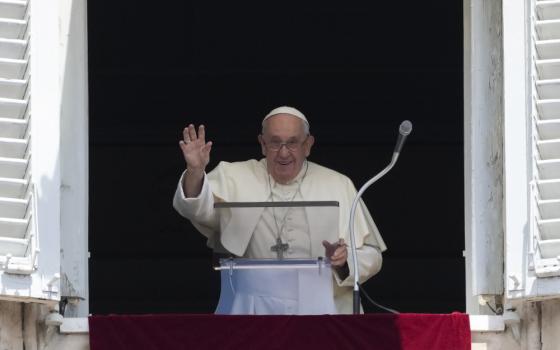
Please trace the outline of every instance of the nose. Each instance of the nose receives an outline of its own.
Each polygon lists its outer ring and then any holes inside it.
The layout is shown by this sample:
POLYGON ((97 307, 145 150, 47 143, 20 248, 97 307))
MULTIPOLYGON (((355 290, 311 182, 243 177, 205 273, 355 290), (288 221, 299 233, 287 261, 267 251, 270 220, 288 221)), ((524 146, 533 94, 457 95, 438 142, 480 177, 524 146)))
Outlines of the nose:
POLYGON ((278 149, 278 154, 282 157, 284 158, 289 156, 290 154, 289 150, 288 149, 286 144, 281 144, 279 151, 278 149))

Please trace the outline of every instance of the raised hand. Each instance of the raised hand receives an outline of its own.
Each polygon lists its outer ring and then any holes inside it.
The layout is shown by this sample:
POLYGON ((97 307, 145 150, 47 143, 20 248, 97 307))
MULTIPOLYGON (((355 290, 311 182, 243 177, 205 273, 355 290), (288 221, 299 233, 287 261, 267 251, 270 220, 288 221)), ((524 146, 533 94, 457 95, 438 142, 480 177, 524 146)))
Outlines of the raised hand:
POLYGON ((179 143, 181 149, 189 171, 200 172, 204 172, 205 169, 210 159, 210 153, 212 145, 212 142, 205 142, 205 127, 201 124, 198 129, 198 135, 193 124, 189 124, 183 131, 183 139, 179 143))

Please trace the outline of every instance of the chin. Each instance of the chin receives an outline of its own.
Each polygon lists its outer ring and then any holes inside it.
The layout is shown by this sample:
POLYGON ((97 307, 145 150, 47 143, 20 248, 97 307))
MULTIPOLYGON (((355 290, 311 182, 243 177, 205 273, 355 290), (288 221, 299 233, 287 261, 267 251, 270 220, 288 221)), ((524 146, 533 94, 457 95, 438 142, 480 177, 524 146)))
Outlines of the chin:
POLYGON ((297 175, 292 171, 277 171, 274 176, 277 181, 283 183, 289 182, 291 180, 297 175))

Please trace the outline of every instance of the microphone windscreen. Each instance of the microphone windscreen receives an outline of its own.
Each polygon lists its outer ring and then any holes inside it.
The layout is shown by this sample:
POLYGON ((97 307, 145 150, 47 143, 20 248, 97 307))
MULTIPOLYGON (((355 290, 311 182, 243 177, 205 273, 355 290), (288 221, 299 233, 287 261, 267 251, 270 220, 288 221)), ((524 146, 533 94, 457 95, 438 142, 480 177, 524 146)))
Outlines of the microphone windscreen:
POLYGON ((412 130, 412 123, 408 120, 404 120, 400 125, 399 129, 399 133, 404 136, 406 136, 410 134, 412 130))

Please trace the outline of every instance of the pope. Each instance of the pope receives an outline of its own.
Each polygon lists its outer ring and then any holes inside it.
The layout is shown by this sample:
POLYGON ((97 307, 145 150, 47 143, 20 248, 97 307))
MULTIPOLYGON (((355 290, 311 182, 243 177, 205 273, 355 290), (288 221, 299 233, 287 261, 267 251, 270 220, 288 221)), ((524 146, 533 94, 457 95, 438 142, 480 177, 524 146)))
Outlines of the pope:
MULTIPOLYGON (((183 138, 178 142, 187 166, 179 181, 173 202, 174 208, 191 222, 208 240, 208 246, 218 252, 226 252, 239 257, 252 258, 308 258, 325 256, 329 258, 333 267, 334 300, 338 313, 352 313, 353 265, 348 263, 349 252, 345 243, 349 241, 348 223, 351 205, 356 195, 356 190, 350 179, 342 174, 307 160, 316 139, 310 134, 310 125, 304 114, 295 108, 285 106, 274 109, 263 118, 262 131, 258 139, 264 159, 239 162, 220 162, 216 168, 207 174, 206 169, 210 159, 212 142, 206 140, 206 130, 202 124, 197 129, 191 123, 183 131, 183 138), (301 201, 338 201, 340 210, 339 215, 338 239, 330 242, 322 234, 320 218, 307 215, 304 208, 267 208, 252 218, 229 217, 228 226, 236 229, 221 232, 220 211, 213 208, 215 202, 264 202, 268 201, 282 202, 301 201)), ((360 284, 380 271, 382 263, 382 253, 387 248, 366 206, 361 200, 355 216, 355 228, 360 284)))

